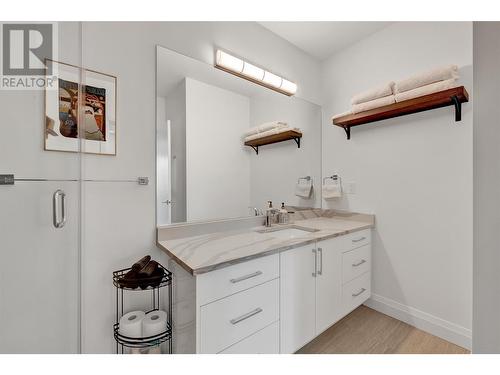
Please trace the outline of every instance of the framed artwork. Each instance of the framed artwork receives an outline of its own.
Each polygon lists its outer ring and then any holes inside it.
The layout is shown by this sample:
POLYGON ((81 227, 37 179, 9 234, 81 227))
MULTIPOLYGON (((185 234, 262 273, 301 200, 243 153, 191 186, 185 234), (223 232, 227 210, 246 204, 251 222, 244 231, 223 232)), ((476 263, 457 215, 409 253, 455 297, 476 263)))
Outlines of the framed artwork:
POLYGON ((116 77, 64 63, 52 61, 57 82, 53 87, 45 89, 45 136, 44 149, 48 151, 80 152, 104 155, 116 155, 116 77), (79 97, 83 104, 79 107, 79 97))

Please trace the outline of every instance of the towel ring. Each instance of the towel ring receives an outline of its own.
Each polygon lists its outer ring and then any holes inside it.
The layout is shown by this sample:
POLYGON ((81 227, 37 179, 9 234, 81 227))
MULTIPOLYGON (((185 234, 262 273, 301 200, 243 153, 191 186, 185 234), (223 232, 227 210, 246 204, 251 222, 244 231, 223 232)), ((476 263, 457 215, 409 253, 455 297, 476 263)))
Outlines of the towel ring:
POLYGON ((299 176, 298 181, 297 183, 299 184, 301 180, 311 181, 312 183, 312 177, 310 176, 306 176, 304 177, 300 177, 299 176))
POLYGON ((325 177, 323 179, 323 185, 324 185, 326 180, 329 179, 333 179, 331 180, 336 181, 338 180, 341 185, 341 179, 339 175, 335 174, 334 175, 325 177))

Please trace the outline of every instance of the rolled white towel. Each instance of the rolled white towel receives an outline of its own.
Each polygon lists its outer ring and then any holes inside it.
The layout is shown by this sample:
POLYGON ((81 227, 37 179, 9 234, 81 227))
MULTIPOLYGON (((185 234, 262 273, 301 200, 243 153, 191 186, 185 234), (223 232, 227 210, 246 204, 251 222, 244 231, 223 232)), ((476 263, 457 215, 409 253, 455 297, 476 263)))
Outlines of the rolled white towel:
POLYGON ((448 79, 450 80, 436 82, 428 85, 419 87, 415 89, 396 94, 395 96, 396 102, 400 102, 411 99, 423 96, 437 92, 449 89, 458 86, 457 79, 448 79))
POLYGON ((394 84, 396 84, 392 81, 381 86, 371 89, 367 90, 352 97, 351 102, 352 105, 368 102, 372 100, 392 95, 394 92, 394 84))
POLYGON ((287 123, 280 121, 273 121, 271 122, 267 122, 251 128, 244 132, 244 136, 248 136, 264 132, 272 129, 279 128, 287 127, 288 125, 287 123))
POLYGON ((334 115, 331 119, 332 121, 337 119, 341 117, 349 115, 353 113, 352 110, 350 110, 348 111, 334 115))
POLYGON ((363 103, 353 105, 352 107, 352 111, 353 113, 357 113, 367 111, 372 109, 389 105, 395 103, 395 99, 394 95, 393 95, 385 97, 381 98, 380 98, 363 103))
POLYGON ((251 135, 244 138, 244 142, 249 141, 256 139, 262 138, 267 136, 281 133, 292 130, 296 131, 300 133, 301 133, 300 129, 298 128, 291 128, 287 126, 280 128, 276 128, 263 132, 251 135))
POLYGON ((395 94, 415 89, 416 88, 428 85, 439 81, 443 81, 451 79, 459 79, 458 66, 456 65, 449 65, 447 66, 440 67, 418 74, 417 74, 395 83, 395 94))

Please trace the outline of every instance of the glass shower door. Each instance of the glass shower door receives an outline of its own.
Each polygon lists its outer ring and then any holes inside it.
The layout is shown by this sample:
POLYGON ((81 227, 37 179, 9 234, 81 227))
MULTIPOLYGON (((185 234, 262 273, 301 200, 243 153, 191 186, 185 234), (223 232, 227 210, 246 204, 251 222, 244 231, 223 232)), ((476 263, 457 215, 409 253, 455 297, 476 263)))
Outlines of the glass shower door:
MULTIPOLYGON (((78 91, 65 90, 58 78, 52 91, 45 96, 45 90, 5 89, 0 90, 0 108, 2 115, 0 141, 0 353, 78 353, 80 344, 80 187, 81 181, 79 142, 74 120, 78 115, 77 101, 78 91), (65 143, 71 145, 64 149, 65 143)), ((74 47, 80 45, 79 23, 59 24, 54 43, 59 46, 59 56, 63 55, 75 65, 80 65, 79 49, 74 47), (61 53, 71 38, 71 53, 61 53)), ((77 75, 66 81, 66 89, 71 84, 78 86, 79 79, 77 75)), ((7 29, 0 24, 4 33, 7 29)))

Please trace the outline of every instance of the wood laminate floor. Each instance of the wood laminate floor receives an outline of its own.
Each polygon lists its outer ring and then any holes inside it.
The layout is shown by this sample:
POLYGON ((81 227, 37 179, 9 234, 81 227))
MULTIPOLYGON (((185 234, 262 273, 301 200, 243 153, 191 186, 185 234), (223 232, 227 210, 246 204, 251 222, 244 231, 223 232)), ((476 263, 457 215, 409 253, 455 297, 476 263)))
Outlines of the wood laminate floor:
POLYGON ((446 341, 365 306, 361 306, 298 351, 297 354, 469 354, 468 350, 446 341))

